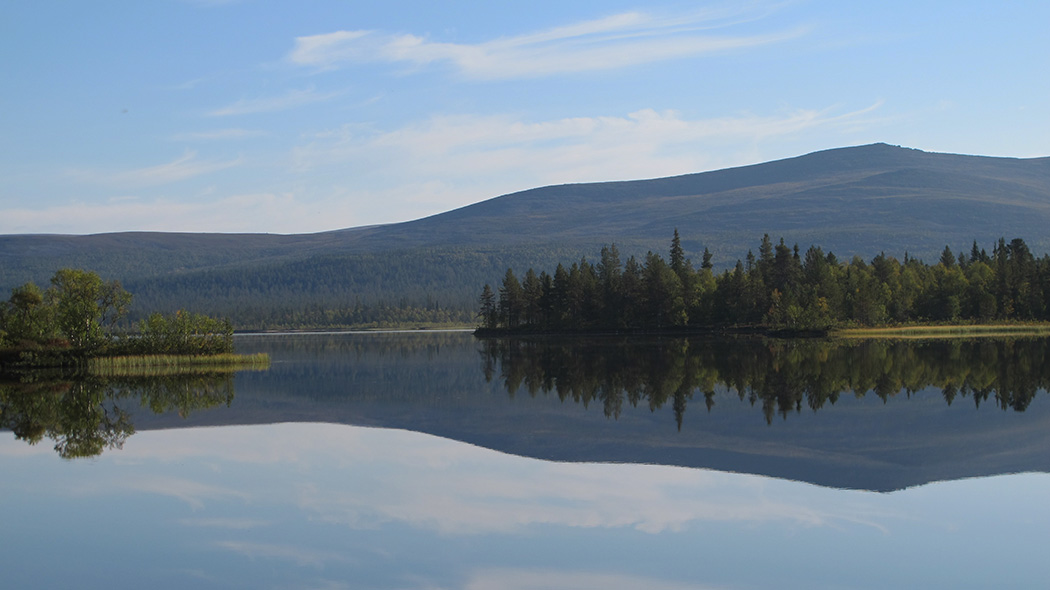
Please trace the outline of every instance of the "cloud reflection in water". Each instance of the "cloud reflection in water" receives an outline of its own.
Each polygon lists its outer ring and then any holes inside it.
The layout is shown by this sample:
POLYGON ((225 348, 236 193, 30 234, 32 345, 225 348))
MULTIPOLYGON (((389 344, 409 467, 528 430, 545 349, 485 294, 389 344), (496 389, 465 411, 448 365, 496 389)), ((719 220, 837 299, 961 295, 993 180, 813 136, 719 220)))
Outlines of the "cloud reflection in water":
POLYGON ((176 485, 164 484, 152 490, 141 483, 124 482, 136 490, 174 495, 198 507, 215 488, 247 500, 261 500, 260 494, 291 502, 321 521, 371 529, 391 521, 446 534, 510 533, 535 524, 574 527, 628 527, 654 534, 708 521, 764 522, 777 521, 810 527, 857 523, 884 529, 879 512, 865 513, 852 503, 844 504, 834 491, 756 476, 655 465, 560 463, 517 457, 454 441, 407 431, 322 424, 280 424, 139 433, 120 456, 122 461, 151 457, 155 464, 193 459, 218 465, 215 481, 176 485), (274 487, 237 489, 238 482, 225 475, 242 465, 267 465, 285 474, 274 487))

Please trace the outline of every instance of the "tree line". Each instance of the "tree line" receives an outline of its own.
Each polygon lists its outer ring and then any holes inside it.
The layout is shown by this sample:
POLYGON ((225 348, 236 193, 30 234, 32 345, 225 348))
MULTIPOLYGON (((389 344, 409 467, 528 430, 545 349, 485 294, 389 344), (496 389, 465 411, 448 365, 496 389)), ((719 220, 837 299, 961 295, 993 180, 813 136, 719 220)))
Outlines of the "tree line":
POLYGON ((138 323, 136 330, 118 330, 119 321, 126 315, 133 296, 116 281, 105 281, 95 272, 66 268, 56 272, 45 290, 31 282, 15 288, 7 302, 0 302, 0 367, 74 364, 86 357, 144 354, 191 355, 216 355, 233 352, 233 328, 229 321, 181 311, 168 315, 154 313, 138 323))
POLYGON ((802 253, 798 245, 774 244, 767 233, 761 240, 757 256, 751 251, 732 268, 716 274, 706 247, 699 269, 684 254, 676 228, 667 260, 650 250, 641 261, 632 256, 622 262, 615 244, 604 247, 596 264, 584 258, 567 268, 560 263, 553 274, 528 269, 522 279, 509 267, 497 291, 486 283, 481 293, 479 319, 482 332, 564 332, 699 329, 749 327, 804 331, 852 325, 867 326, 920 322, 1050 321, 1050 256, 1036 258, 1022 239, 999 239, 989 254, 974 242, 969 252, 954 253, 947 245, 934 265, 904 254, 903 260, 882 253, 867 262, 858 256, 844 262, 814 245, 802 253))

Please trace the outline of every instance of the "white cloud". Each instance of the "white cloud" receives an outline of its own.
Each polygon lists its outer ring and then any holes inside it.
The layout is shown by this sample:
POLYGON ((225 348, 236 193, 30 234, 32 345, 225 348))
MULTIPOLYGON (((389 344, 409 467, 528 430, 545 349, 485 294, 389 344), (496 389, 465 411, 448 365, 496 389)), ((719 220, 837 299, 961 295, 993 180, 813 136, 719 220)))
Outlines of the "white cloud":
POLYGON ((241 99, 227 106, 210 111, 208 115, 218 117, 265 113, 281 111, 330 100, 338 96, 339 92, 320 93, 311 88, 301 90, 291 90, 282 95, 269 97, 262 97, 250 99, 241 99))
POLYGON ((224 541, 215 543, 217 547, 240 554, 253 560, 271 560, 276 559, 294 562, 298 565, 305 566, 321 567, 329 562, 341 562, 347 559, 343 556, 334 552, 308 549, 298 546, 237 541, 224 541))
POLYGON ((326 168, 339 167, 359 185, 382 186, 383 197, 415 204, 418 215, 435 213, 505 193, 550 184, 647 178, 701 171, 756 162, 751 145, 796 137, 815 131, 850 130, 863 125, 880 104, 846 112, 836 109, 798 109, 771 115, 744 114, 710 119, 690 119, 673 110, 644 109, 622 116, 578 117, 532 122, 508 115, 478 115, 440 116, 389 131, 378 131, 351 125, 309 139, 293 150, 293 166, 300 174, 311 175, 326 168))
MULTIPOLYGON (((649 178, 719 169, 805 153, 797 145, 825 146, 836 140, 812 139, 821 135, 837 138, 872 126, 881 103, 849 111, 837 107, 786 110, 769 114, 742 113, 718 118, 694 119, 673 110, 642 109, 624 115, 533 120, 511 115, 440 115, 388 130, 350 124, 304 138, 290 150, 285 166, 271 165, 253 175, 235 173, 221 177, 231 189, 207 188, 194 194, 135 194, 139 188, 165 184, 238 166, 242 160, 204 160, 192 151, 167 164, 119 172, 73 171, 66 178, 120 190, 123 196, 99 203, 72 202, 43 207, 22 199, 12 208, 0 210, 0 233, 92 233, 130 230, 301 233, 416 219, 514 191, 552 184, 649 178), (281 193, 269 188, 280 184, 281 193)), ((234 128, 214 132, 215 139, 252 132, 234 128)))
POLYGON ((267 136, 267 132, 261 130, 257 130, 234 128, 228 128, 209 131, 191 132, 184 132, 173 135, 171 139, 175 141, 210 141, 233 140, 267 136))
POLYGON ((331 67, 338 62, 365 60, 369 58, 377 48, 367 51, 359 43, 362 39, 372 36, 368 31, 338 31, 332 33, 300 37, 296 39, 296 46, 288 59, 294 63, 301 65, 310 65, 320 67, 331 67))
POLYGON ((164 442, 176 435, 143 432, 135 443, 139 452, 156 453, 172 462, 191 455, 225 457, 219 462, 272 456, 270 463, 296 465, 295 504, 318 520, 369 529, 394 521, 445 534, 505 533, 537 524, 585 528, 630 528, 649 533, 682 530, 698 522, 784 523, 790 526, 812 527, 853 525, 884 530, 877 521, 887 516, 875 509, 833 500, 835 493, 766 478, 691 469, 643 465, 567 464, 512 457, 483 448, 413 432, 322 424, 287 424, 262 427, 201 429, 176 453, 164 442), (355 480, 367 485, 331 486, 310 474, 355 473, 355 480), (221 434, 223 445, 211 438, 221 434))
POLYGON ((744 16, 740 13, 721 14, 709 12, 673 18, 658 18, 647 14, 632 12, 507 38, 500 38, 476 44, 434 42, 412 34, 393 35, 372 31, 340 31, 296 38, 295 46, 285 59, 294 64, 325 69, 335 68, 345 63, 386 62, 423 66, 439 63, 450 63, 467 77, 483 79, 527 78, 617 68, 772 44, 799 37, 806 32, 802 28, 750 35, 712 35, 709 30, 738 26, 744 16))
POLYGON ((716 588, 716 586, 685 583, 627 575, 596 572, 523 569, 506 569, 481 570, 472 574, 464 587, 465 590, 544 590, 552 588, 563 590, 588 590, 599 588, 606 590, 633 590, 643 588, 649 590, 699 590, 716 588))
POLYGON ((212 528, 239 530, 250 530, 258 528, 271 526, 273 523, 268 521, 238 518, 190 518, 178 520, 182 526, 212 528))
POLYGON ((129 490, 175 498, 188 504, 191 508, 198 510, 203 508, 205 500, 233 499, 246 502, 250 497, 248 493, 221 486, 207 484, 183 478, 163 476, 142 476, 123 481, 116 480, 107 482, 97 481, 94 487, 87 485, 77 488, 72 494, 103 494, 110 493, 114 490, 129 490))
POLYGON ((63 233, 78 234, 120 231, 138 231, 252 233, 263 232, 296 233, 315 231, 320 222, 346 227, 357 224, 352 203, 323 201, 307 202, 290 193, 250 193, 205 200, 185 200, 173 198, 142 199, 134 197, 117 198, 101 204, 78 202, 66 203, 38 209, 25 207, 0 211, 0 233, 63 233))
POLYGON ((198 159, 196 151, 186 151, 183 155, 170 162, 154 166, 121 171, 105 171, 85 169, 75 169, 68 171, 67 175, 73 180, 87 183, 129 188, 163 185, 234 167, 240 164, 241 160, 210 161, 198 159))
POLYGON ((13 432, 2 432, 0 435, 0 457, 53 456, 55 451, 48 443, 47 439, 36 443, 29 443, 24 440, 17 440, 13 432))

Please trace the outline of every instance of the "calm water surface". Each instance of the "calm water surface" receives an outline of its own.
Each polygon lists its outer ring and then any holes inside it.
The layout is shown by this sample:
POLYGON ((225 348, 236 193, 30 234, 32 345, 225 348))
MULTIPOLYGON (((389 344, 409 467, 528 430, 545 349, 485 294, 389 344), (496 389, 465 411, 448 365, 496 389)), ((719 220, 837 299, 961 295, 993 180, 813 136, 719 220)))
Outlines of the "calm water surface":
POLYGON ((241 336, 238 349, 271 353, 271 370, 151 389, 109 385, 88 427, 69 418, 69 385, 51 408, 18 406, 9 392, 4 425, 18 432, 0 431, 0 517, 7 540, 0 561, 5 587, 529 589, 552 588, 1044 588, 1050 575, 1045 565, 1050 515, 1050 406, 1046 402, 1047 341, 903 344, 740 341, 478 341, 463 333, 241 336), (79 429, 103 435, 99 454, 66 460, 55 450, 92 449, 79 429), (123 412, 135 431, 122 430, 114 416, 123 412))

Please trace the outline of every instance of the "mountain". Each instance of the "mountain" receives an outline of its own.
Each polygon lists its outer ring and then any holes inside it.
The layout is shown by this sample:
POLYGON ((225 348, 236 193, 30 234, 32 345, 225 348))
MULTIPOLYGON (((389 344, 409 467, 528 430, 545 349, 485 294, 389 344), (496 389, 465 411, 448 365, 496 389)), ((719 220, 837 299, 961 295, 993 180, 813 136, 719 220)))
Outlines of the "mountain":
POLYGON ((481 284, 498 282, 506 268, 552 270, 557 263, 595 257, 603 244, 616 243, 624 255, 665 252, 674 228, 679 230, 684 248, 695 262, 704 248, 710 248, 717 266, 728 266, 756 247, 763 233, 806 247, 813 243, 844 257, 859 255, 867 259, 881 252, 933 259, 947 246, 968 250, 974 240, 989 250, 998 238, 1022 237, 1038 256, 1050 250, 1050 158, 1018 159, 933 153, 881 144, 826 150, 762 164, 660 179, 549 186, 506 195, 448 212, 408 222, 301 235, 235 234, 116 233, 85 236, 21 235, 0 236, 0 288, 5 290, 29 280, 42 282, 63 265, 88 268, 123 281, 143 305, 191 308, 234 315, 282 306, 335 306, 398 300, 405 304, 470 308, 481 284))
POLYGON ((929 153, 881 144, 864 146, 830 150, 763 164, 653 180, 551 186, 512 194, 414 222, 382 227, 356 237, 361 244, 378 245, 393 238, 405 244, 516 244, 581 241, 600 243, 659 240, 663 245, 675 227, 697 244, 715 243, 725 260, 740 258, 763 233, 850 254, 874 255, 880 250, 894 251, 905 248, 937 254, 947 244, 976 239, 990 241, 1006 235, 1037 239, 1050 215, 1050 158, 1024 160, 929 153))

